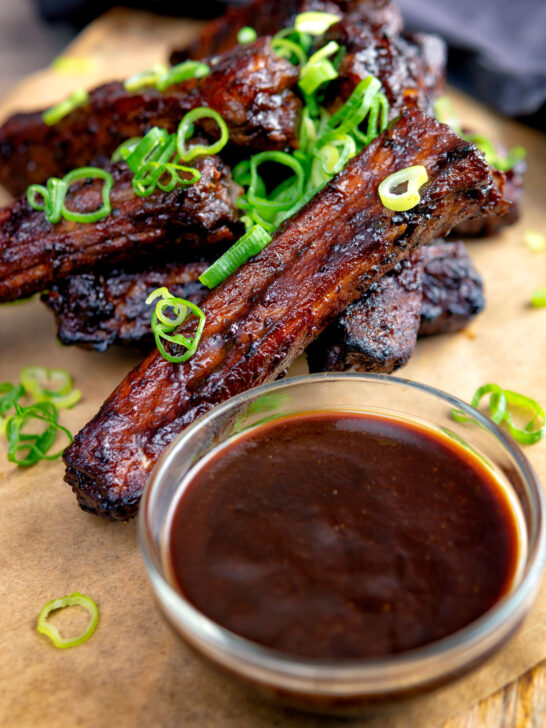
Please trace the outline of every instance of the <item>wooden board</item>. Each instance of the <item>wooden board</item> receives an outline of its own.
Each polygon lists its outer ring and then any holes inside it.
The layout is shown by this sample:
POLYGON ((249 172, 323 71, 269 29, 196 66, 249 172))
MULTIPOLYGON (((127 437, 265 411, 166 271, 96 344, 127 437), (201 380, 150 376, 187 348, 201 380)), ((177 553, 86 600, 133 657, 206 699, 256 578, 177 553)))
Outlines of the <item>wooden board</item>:
MULTIPOLYGON (((469 678, 398 711, 385 710, 366 721, 321 720, 272 707, 214 674, 171 636, 153 603, 139 556, 134 523, 123 526, 103 522, 79 511, 69 488, 62 481, 63 469, 61 463, 42 463, 27 472, 19 472, 5 462, 3 441, 0 445, 0 563, 3 569, 0 668, 0 726, 196 726, 312 728, 316 727, 417 728, 519 728, 545 725, 546 663, 513 680, 546 657, 546 590, 516 639, 500 655, 469 678), (73 650, 57 651, 35 632, 37 613, 47 600, 78 590, 98 600, 102 621, 89 643, 73 650), (482 699, 509 683, 490 698, 482 699)), ((544 231, 546 146, 543 136, 495 116, 475 102, 453 93, 459 115, 471 126, 509 144, 522 143, 527 147, 530 161, 523 221, 494 240, 471 243, 470 252, 486 281, 488 309, 472 326, 470 332, 421 342, 404 375, 440 387, 468 400, 477 386, 490 378, 545 402, 546 311, 531 311, 527 304, 531 290, 546 283, 546 255, 532 255, 521 242, 526 227, 544 231)), ((67 54, 92 58, 95 68, 84 76, 60 75, 48 70, 35 74, 13 90, 0 108, 2 116, 17 109, 49 105, 77 87, 126 76, 166 57, 167 48, 190 38, 199 23, 155 17, 145 13, 115 10, 94 23, 68 49, 67 54)), ((82 403, 63 415, 63 422, 74 432, 82 426, 137 359, 126 351, 110 351, 105 355, 57 346, 52 317, 37 300, 21 306, 0 308, 0 381, 15 380, 22 365, 65 366, 85 393, 82 403)), ((542 443, 526 451, 542 479, 546 481, 546 445, 542 443)), ((79 620, 78 614, 58 619, 79 620)), ((301 361, 295 365, 297 372, 305 368, 301 361)))

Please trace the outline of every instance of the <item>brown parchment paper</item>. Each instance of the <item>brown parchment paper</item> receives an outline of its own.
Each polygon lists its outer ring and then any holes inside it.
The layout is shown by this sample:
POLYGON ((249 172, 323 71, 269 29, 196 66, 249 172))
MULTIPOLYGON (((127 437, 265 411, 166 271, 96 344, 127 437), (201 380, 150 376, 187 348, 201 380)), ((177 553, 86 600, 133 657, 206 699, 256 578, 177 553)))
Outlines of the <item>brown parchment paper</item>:
MULTIPOLYGON (((546 592, 544 588, 524 627, 496 658, 464 680, 398 708, 380 709, 375 716, 345 721, 302 715, 278 708, 232 684, 196 659, 167 627, 153 601, 139 553, 134 522, 124 525, 107 523, 81 512, 69 487, 63 481, 62 463, 43 463, 23 472, 6 462, 4 439, 0 444, 0 726, 133 726, 188 726, 236 728, 284 726, 288 728, 334 727, 399 728, 429 728, 503 686, 546 657, 546 592), (75 591, 93 596, 100 608, 100 623, 92 639, 76 649, 58 650, 36 632, 37 615, 46 601, 75 591)), ((522 242, 526 227, 546 233, 545 138, 538 133, 500 119, 475 102, 453 93, 456 109, 467 124, 509 144, 521 143, 527 147, 529 164, 522 222, 493 239, 470 243, 469 250, 486 283, 487 309, 466 332, 421 341, 403 375, 433 385, 468 400, 479 385, 490 380, 546 402, 546 309, 534 310, 527 306, 531 290, 546 283, 546 253, 532 254, 522 242)), ((91 26, 69 49, 70 54, 94 57, 98 68, 87 76, 60 76, 49 70, 38 73, 16 88, 0 109, 0 113, 49 104, 74 88, 137 71, 164 57, 165 49, 195 33, 196 23, 116 10, 91 26)), ((22 366, 32 364, 67 368, 85 397, 72 411, 63 411, 62 422, 76 433, 138 359, 122 350, 103 354, 62 347, 56 342, 53 318, 38 300, 21 305, 0 307, 0 381, 15 381, 22 366)), ((546 441, 525 450, 546 485, 546 441)), ((57 616, 65 626, 83 619, 81 614, 57 616)), ((292 371, 306 371, 302 359, 292 371)))

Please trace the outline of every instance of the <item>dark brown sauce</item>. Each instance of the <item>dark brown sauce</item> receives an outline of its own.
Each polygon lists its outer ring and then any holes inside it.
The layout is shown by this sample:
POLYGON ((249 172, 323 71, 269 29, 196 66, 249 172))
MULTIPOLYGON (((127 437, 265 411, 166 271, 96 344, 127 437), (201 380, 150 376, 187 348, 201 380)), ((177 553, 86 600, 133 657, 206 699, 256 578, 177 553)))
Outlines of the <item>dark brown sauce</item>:
POLYGON ((311 413, 274 420, 238 437, 223 447, 194 475, 175 510, 168 549, 176 586, 198 609, 220 625, 252 641, 294 655, 321 658, 373 658, 420 647, 455 632, 486 612, 509 588, 516 568, 519 548, 517 522, 503 489, 479 459, 446 437, 413 424, 376 416, 340 413, 311 413))

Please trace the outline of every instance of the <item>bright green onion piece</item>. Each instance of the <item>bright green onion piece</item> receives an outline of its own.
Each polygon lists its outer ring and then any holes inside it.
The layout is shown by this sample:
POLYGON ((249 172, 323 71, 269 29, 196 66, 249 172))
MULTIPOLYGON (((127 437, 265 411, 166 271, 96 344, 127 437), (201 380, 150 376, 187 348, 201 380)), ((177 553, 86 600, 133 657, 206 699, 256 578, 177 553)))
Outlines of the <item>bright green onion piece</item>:
POLYGON ((478 388, 473 397, 470 405, 477 410, 483 397, 490 393, 489 408, 490 406, 490 417, 495 423, 500 425, 505 416, 507 404, 505 394, 499 385, 488 383, 478 388))
POLYGON ((64 199, 68 186, 65 180, 61 180, 55 177, 51 177, 47 182, 45 187, 41 185, 31 185, 27 190, 27 201, 30 207, 38 211, 43 211, 47 220, 52 224, 58 223, 62 215, 62 210, 64 199), (42 202, 38 201, 38 196, 42 197, 42 202))
POLYGON ((169 86, 183 82, 192 79, 197 79, 205 77, 210 73, 210 69, 207 64, 197 61, 188 60, 174 66, 158 78, 155 84, 156 88, 160 91, 166 90, 169 86))
POLYGON ((225 122, 219 113, 209 108, 203 107, 198 107, 185 114, 178 128, 177 137, 177 148, 180 159, 185 162, 188 162, 199 156, 216 154, 221 151, 228 141, 229 137, 229 132, 225 122), (218 125, 220 132, 220 136, 218 140, 209 146, 197 144, 187 148, 186 144, 193 134, 194 128, 194 122, 203 119, 211 119, 218 125))
POLYGON ((178 363, 185 361, 191 357, 197 349, 204 327, 206 318, 204 312, 196 305, 190 301, 173 296, 166 287, 162 287, 151 293, 146 300, 147 305, 159 298, 151 320, 151 325, 157 347, 163 357, 169 362, 178 363), (180 333, 172 335, 175 330, 193 314, 198 318, 198 325, 193 337, 187 337, 180 333), (188 349, 185 353, 178 356, 174 356, 166 351, 162 339, 188 349), (165 314, 166 309, 171 309, 174 314, 174 318, 165 314))
POLYGON ((158 63, 150 68, 135 74, 126 79, 124 83, 124 90, 130 93, 133 93, 147 87, 155 86, 159 79, 167 75, 169 71, 168 67, 162 63, 158 63))
POLYGON ((546 251, 546 237, 539 232, 529 229, 524 232, 524 242, 528 249, 535 253, 540 253, 546 251))
POLYGON ((95 58, 91 56, 59 56, 52 61, 51 67, 56 73, 64 75, 78 75, 91 73, 97 70, 99 64, 95 58))
POLYGON ((6 414, 25 393, 25 390, 21 384, 15 385, 8 382, 2 382, 0 385, 0 435, 5 431, 7 422, 9 418, 6 414))
POLYGON ((119 145, 112 155, 111 162, 114 163, 125 161, 132 153, 138 145, 142 140, 142 137, 132 137, 119 145))
POLYGON ((80 390, 72 390, 72 380, 68 372, 62 369, 48 369, 38 366, 30 366, 24 368, 20 374, 20 382, 25 391, 33 396, 37 402, 44 401, 50 401, 58 408, 70 408, 80 400, 82 395, 80 390))
POLYGON ((38 618, 37 631, 47 636, 57 648, 64 649, 80 645, 91 637, 97 626, 99 618, 99 613, 98 608, 94 600, 75 591, 73 594, 50 601, 43 607, 38 618), (81 634, 71 638, 63 638, 60 634, 57 628, 48 622, 48 617, 51 612, 68 607, 71 606, 80 606, 84 608, 89 612, 90 618, 88 625, 81 634))
POLYGON ((539 308, 546 306, 546 286, 537 289, 532 293, 531 298, 531 306, 539 308))
POLYGON ((303 92, 310 95, 314 94, 320 86, 338 77, 338 73, 329 60, 322 60, 312 64, 308 64, 302 68, 298 84, 303 92))
POLYGON ((534 415, 533 419, 522 429, 516 427, 513 423, 512 416, 508 410, 505 414, 504 419, 513 438, 518 442, 522 444, 534 444, 541 440, 546 433, 546 414, 538 402, 524 395, 507 390, 503 390, 508 405, 531 411, 534 415), (542 425, 536 427, 537 418, 542 421, 542 425))
POLYGON ((347 100, 327 121, 325 127, 325 133, 321 135, 321 139, 326 143, 335 138, 339 134, 350 132, 357 128, 364 119, 368 113, 376 96, 381 88, 381 84, 379 80, 373 76, 368 76, 367 78, 359 82, 347 100))
POLYGON ((239 44, 249 44, 254 42, 258 38, 256 31, 252 27, 246 26, 240 29, 237 35, 237 40, 239 44))
POLYGON ((315 36, 323 35, 332 25, 338 22, 341 18, 335 14, 324 12, 315 12, 311 11, 298 14, 295 19, 294 27, 296 31, 315 36))
POLYGON ((381 182, 378 188, 378 193, 382 203, 387 208, 394 211, 406 211, 415 207, 420 201, 420 188, 428 182, 428 176, 426 168, 422 165, 415 165, 398 171, 390 175, 381 182), (407 188, 405 192, 397 193, 395 188, 407 184, 407 188))
POLYGON ((329 58, 334 55, 339 51, 340 47, 338 43, 334 41, 331 41, 317 51, 310 57, 308 61, 308 65, 312 65, 322 60, 329 58))
POLYGON ((303 195, 304 187, 304 171, 300 162, 292 156, 284 152, 264 152, 254 155, 250 160, 250 184, 247 194, 249 202, 261 212, 269 211, 276 212, 288 209, 303 195), (294 186, 290 196, 286 200, 286 196, 278 197, 278 187, 269 197, 265 197, 265 186, 258 173, 258 167, 264 163, 276 163, 289 168, 294 172, 293 182, 294 186))
POLYGON ((211 290, 228 277, 250 258, 260 252, 271 240, 271 236, 260 225, 256 225, 247 232, 203 273, 199 278, 200 282, 211 290))
POLYGON ((383 93, 379 92, 372 101, 369 111, 367 123, 367 131, 364 133, 360 128, 356 127, 352 132, 355 138, 361 145, 366 146, 378 136, 386 127, 388 123, 388 116, 389 106, 387 98, 383 93))
POLYGON ((110 214, 111 208, 110 194, 113 186, 113 178, 111 173, 103 169, 92 167, 82 167, 67 174, 63 179, 68 189, 74 182, 84 179, 98 179, 104 181, 102 192, 102 204, 100 208, 91 212, 84 213, 71 210, 67 208, 63 200, 61 211, 62 216, 68 221, 79 223, 92 223, 102 219, 110 214))
POLYGON ((196 183, 201 177, 201 173, 196 169, 174 163, 158 162, 153 161, 146 164, 150 168, 157 168, 162 175, 158 178, 157 185, 161 190, 168 192, 172 191, 177 185, 186 186, 196 183), (162 176, 167 174, 170 175, 170 181, 165 183, 160 182, 162 176), (191 176, 188 178, 181 178, 180 172, 191 176))
POLYGON ((297 43, 287 38, 275 37, 271 40, 272 47, 276 54, 288 60, 293 63, 295 58, 296 65, 304 66, 307 62, 307 57, 303 48, 297 43))
POLYGON ((6 424, 6 436, 8 440, 8 450, 7 459, 21 467, 29 467, 41 460, 53 460, 59 458, 64 451, 65 447, 53 454, 48 454, 57 437, 58 432, 64 433, 70 444, 73 440, 70 432, 58 423, 58 411, 55 405, 50 401, 42 401, 23 408, 15 402, 14 406, 16 414, 10 417, 6 424), (24 432, 25 426, 33 420, 45 423, 46 427, 40 434, 28 434, 24 432))
POLYGON ((42 118, 45 124, 49 126, 54 125, 77 108, 87 103, 89 99, 89 96, 87 91, 83 89, 78 89, 71 94, 68 98, 43 113, 42 118))

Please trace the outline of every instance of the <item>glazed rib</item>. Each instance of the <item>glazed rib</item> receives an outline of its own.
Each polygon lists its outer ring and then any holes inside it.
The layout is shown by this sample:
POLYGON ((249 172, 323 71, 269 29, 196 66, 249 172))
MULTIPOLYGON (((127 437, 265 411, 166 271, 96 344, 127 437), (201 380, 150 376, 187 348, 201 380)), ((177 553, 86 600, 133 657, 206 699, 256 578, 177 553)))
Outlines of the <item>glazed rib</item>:
POLYGON ((126 269, 75 275, 51 287, 49 291, 42 295, 42 300, 55 312, 58 328, 57 338, 65 345, 78 345, 103 351, 116 343, 151 350, 154 341, 150 325, 152 307, 146 304, 147 296, 158 287, 167 287, 173 295, 200 304, 208 290, 197 280, 210 264, 202 261, 195 262, 169 263, 138 270, 126 269))
MULTIPOLYGON (((211 62, 211 73, 203 79, 184 82, 160 92, 151 87, 136 93, 126 92, 121 82, 107 84, 92 91, 88 103, 72 112, 52 127, 43 122, 41 112, 14 115, 0 127, 0 183, 14 195, 21 195, 30 184, 43 182, 52 176, 61 177, 72 169, 90 164, 104 165, 118 146, 129 138, 142 135, 155 125, 174 133, 185 112, 198 106, 209 106, 220 113, 228 126, 231 143, 253 149, 280 149, 293 144, 297 117, 300 102, 290 88, 298 79, 298 69, 274 53, 268 38, 263 38, 250 45, 238 47, 231 52, 211 62)), ((203 130, 217 136, 217 128, 214 122, 203 122, 203 130)))
MULTIPOLYGON (((110 396, 94 419, 82 429, 63 456, 67 467, 66 478, 84 509, 114 519, 126 519, 134 515, 146 480, 159 455, 180 431, 211 407, 240 392, 276 378, 343 309, 419 245, 441 235, 462 219, 505 207, 502 196, 481 154, 447 128, 413 109, 348 163, 345 169, 277 232, 270 244, 206 297, 202 305, 207 321, 196 354, 182 365, 168 363, 156 351, 134 369, 110 396), (376 191, 381 180, 396 170, 423 163, 430 178, 419 205, 406 213, 394 213, 381 205, 376 191)), ((190 320, 181 329, 190 336, 196 323, 190 320)))
POLYGON ((356 370, 366 372, 389 373, 406 364, 413 353, 418 337, 458 331, 466 326, 484 307, 483 286, 481 278, 475 269, 462 242, 446 243, 442 241, 418 249, 370 288, 359 300, 353 303, 308 347, 307 358, 311 372, 356 370))
MULTIPOLYGON (((217 157, 207 156, 197 161, 195 166, 203 175, 196 183, 185 188, 179 187, 169 193, 158 190, 144 199, 135 195, 131 185, 132 174, 125 164, 112 165, 111 170, 114 180, 111 196, 112 213, 96 223, 79 224, 61 219, 59 223, 49 224, 43 212, 32 210, 23 197, 0 212, 0 302, 15 300, 41 291, 73 273, 89 270, 99 265, 116 265, 137 258, 154 257, 168 250, 180 252, 195 249, 203 249, 235 240, 245 228, 239 221, 239 211, 235 204, 239 189, 233 182, 229 168, 217 157)), ((80 212, 98 209, 102 203, 102 182, 83 180, 72 185, 66 199, 67 208, 80 212)))
POLYGON ((349 15, 360 22, 377 27, 390 34, 399 33, 402 27, 402 20, 397 7, 389 0, 256 0, 243 6, 230 8, 223 15, 207 24, 199 36, 188 46, 173 50, 169 61, 174 65, 189 58, 201 59, 225 52, 237 46, 238 42, 237 35, 240 29, 246 26, 252 26, 259 36, 272 35, 283 28, 292 26, 296 14, 309 11, 318 11, 349 15))

